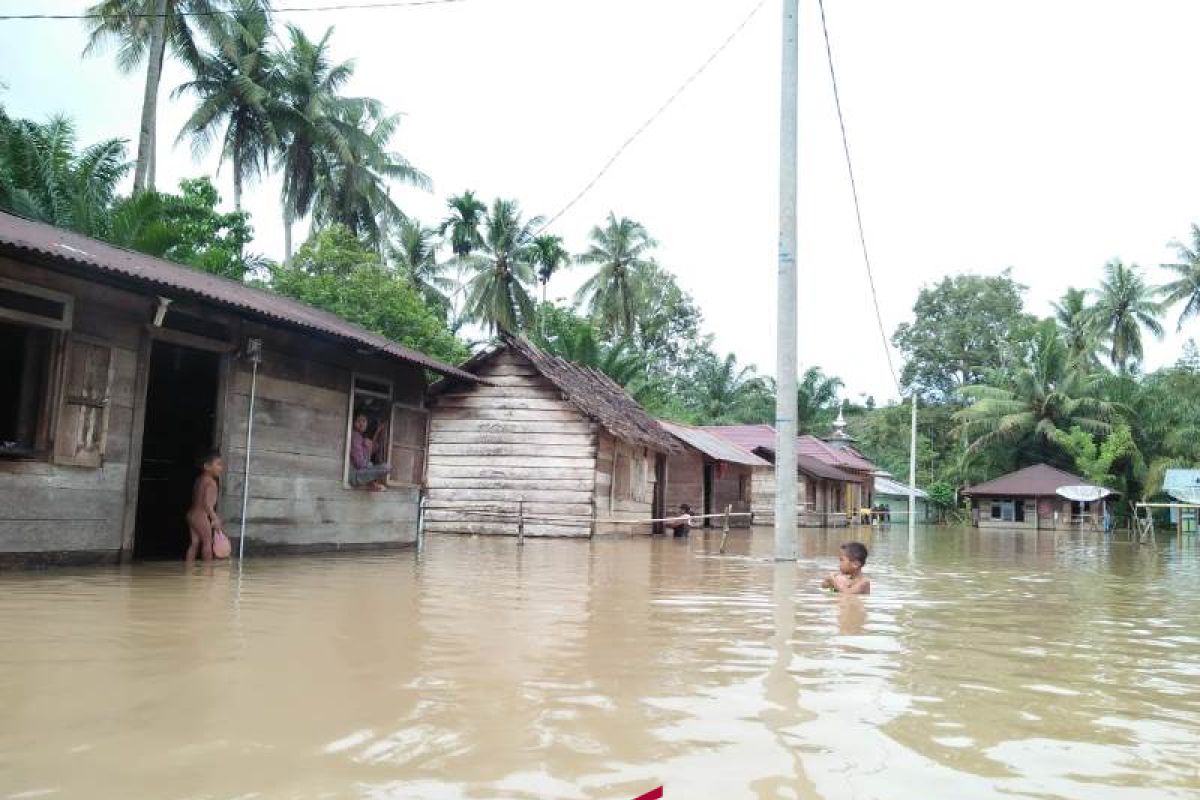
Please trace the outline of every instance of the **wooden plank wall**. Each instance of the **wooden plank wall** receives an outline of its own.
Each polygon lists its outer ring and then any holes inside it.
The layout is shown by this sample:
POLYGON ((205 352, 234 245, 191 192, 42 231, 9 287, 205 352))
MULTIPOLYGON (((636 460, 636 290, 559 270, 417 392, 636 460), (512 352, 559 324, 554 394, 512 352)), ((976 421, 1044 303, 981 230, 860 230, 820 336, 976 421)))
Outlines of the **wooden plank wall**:
POLYGON ((697 450, 685 446, 681 452, 670 455, 668 461, 665 500, 667 513, 674 514, 682 503, 687 503, 695 514, 704 513, 704 483, 703 479, 704 463, 703 455, 697 450))
POLYGON ((481 367, 479 374, 496 385, 466 387, 441 395, 432 402, 427 478, 428 505, 426 529, 431 533, 515 535, 518 500, 522 498, 529 519, 524 529, 527 536, 587 537, 592 533, 592 498, 596 486, 597 426, 561 397, 561 393, 518 354, 504 350, 481 367), (505 512, 508 516, 487 517, 486 512, 505 512), (564 519, 538 519, 539 515, 564 519))
POLYGON ((654 468, 655 452, 618 440, 606 431, 600 431, 597 457, 595 499, 598 517, 605 521, 597 523, 596 533, 651 534, 653 529, 652 524, 624 524, 609 521, 615 519, 639 520, 652 518, 654 490, 656 481, 654 468), (631 497, 618 497, 613 490, 615 464, 618 456, 629 459, 631 463, 640 459, 643 463, 644 482, 636 486, 633 477, 635 473, 631 465, 631 497))
MULTIPOLYGON (((247 326, 243 334, 264 339, 264 353, 257 380, 247 519, 247 548, 296 548, 329 549, 345 546, 409 544, 415 542, 419 497, 419 486, 395 487, 380 493, 345 486, 344 473, 352 372, 391 380, 395 401, 420 405, 426 385, 423 370, 393 360, 356 355, 350 349, 287 331, 247 326)), ((220 506, 231 536, 240 528, 240 507, 245 467, 245 442, 251 373, 248 363, 237 362, 226 403, 226 440, 223 446, 228 469, 220 506)))
POLYGON ((99 468, 58 466, 47 461, 0 461, 0 553, 30 553, 76 551, 118 557, 125 506, 126 479, 133 434, 134 385, 143 324, 150 319, 152 300, 66 276, 39 266, 0 257, 0 276, 71 294, 75 298, 73 334, 91 337, 112 347, 113 376, 106 448, 103 464, 99 468))
MULTIPOLYGON (((714 472, 712 513, 723 513, 728 505, 732 505, 732 512, 750 512, 752 508, 752 501, 743 501, 740 496, 741 480, 743 476, 752 480, 752 467, 744 465, 729 464, 725 467, 724 476, 718 477, 714 472)), ((751 520, 747 517, 738 517, 731 520, 732 527, 749 527, 751 520)), ((712 519, 709 525, 718 527, 723 523, 720 519, 712 519)), ((751 498, 753 495, 753 484, 751 484, 751 498)))
POLYGON ((775 481, 774 466, 753 468, 753 476, 751 509, 755 515, 755 524, 769 526, 774 525, 775 513, 774 503, 775 499, 775 481))

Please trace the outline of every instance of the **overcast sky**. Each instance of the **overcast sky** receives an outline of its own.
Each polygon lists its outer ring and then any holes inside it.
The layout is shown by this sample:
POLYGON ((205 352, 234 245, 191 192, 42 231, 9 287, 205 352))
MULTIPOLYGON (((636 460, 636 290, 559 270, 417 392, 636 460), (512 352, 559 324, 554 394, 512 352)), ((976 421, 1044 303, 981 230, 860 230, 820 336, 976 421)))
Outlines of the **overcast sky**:
MULTIPOLYGON (((1040 315, 1070 286, 1094 287, 1106 260, 1117 257, 1143 265, 1154 283, 1172 254, 1167 245, 1200 219, 1200 106, 1194 101, 1200 68, 1200 4, 1191 0, 907 0, 829 0, 827 8, 868 236, 888 335, 909 317, 919 287, 956 271, 995 274, 1007 267, 1029 288, 1029 308, 1040 315)), ((316 37, 333 24, 335 56, 358 63, 350 93, 375 96, 406 116, 394 146, 434 179, 434 192, 400 191, 401 207, 430 224, 442 216, 446 197, 470 188, 485 198, 515 197, 529 214, 553 214, 578 192, 615 150, 739 24, 759 0, 468 0, 456 5, 281 15, 316 37)), ((779 0, 767 0, 742 34, 554 228, 575 251, 610 210, 642 221, 661 243, 657 257, 697 299, 718 347, 773 373, 777 206, 779 0)), ((801 0, 800 361, 843 377, 849 395, 895 396, 871 307, 854 221, 815 1, 801 0)), ((12 115, 41 118, 58 111, 76 118, 83 143, 114 135, 136 140, 143 77, 118 73, 110 56, 80 60, 86 31, 80 21, 0 21, 0 100, 12 115)), ((166 99, 184 73, 168 66, 160 115, 159 188, 172 188, 181 177, 216 173, 216 154, 195 163, 186 144, 171 148, 190 103, 166 99)), ((268 180, 247 192, 259 251, 278 259, 283 249, 276 180, 268 180)), ((1187 336, 1200 336, 1200 321, 1176 335, 1173 314, 1166 340, 1147 346, 1150 368, 1175 361, 1187 336)), ((0 0, 2 12, 80 12, 88 3, 71 0, 0 0)), ((581 280, 578 269, 551 284, 551 296, 569 296, 581 280)), ((231 194, 227 169, 218 178, 226 198, 231 194)))

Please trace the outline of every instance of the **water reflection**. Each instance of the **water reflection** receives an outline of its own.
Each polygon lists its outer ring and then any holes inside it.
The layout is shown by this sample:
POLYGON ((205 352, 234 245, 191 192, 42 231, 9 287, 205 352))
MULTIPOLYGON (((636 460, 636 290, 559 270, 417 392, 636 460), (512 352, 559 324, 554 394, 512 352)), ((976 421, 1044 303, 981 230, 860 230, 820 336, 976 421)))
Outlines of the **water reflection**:
POLYGON ((1155 550, 1092 535, 897 529, 852 532, 870 547, 871 597, 831 597, 815 588, 849 531, 804 531, 799 565, 772 562, 770 531, 734 534, 725 555, 717 553, 719 533, 677 540, 528 541, 433 538, 423 554, 254 561, 239 581, 228 567, 189 571, 157 564, 123 570, 3 575, 0 596, 0 796, 187 797, 629 798, 663 783, 670 798, 985 797, 1003 795, 1075 798, 1195 797, 1200 790, 1200 572, 1195 545, 1164 540, 1155 550))

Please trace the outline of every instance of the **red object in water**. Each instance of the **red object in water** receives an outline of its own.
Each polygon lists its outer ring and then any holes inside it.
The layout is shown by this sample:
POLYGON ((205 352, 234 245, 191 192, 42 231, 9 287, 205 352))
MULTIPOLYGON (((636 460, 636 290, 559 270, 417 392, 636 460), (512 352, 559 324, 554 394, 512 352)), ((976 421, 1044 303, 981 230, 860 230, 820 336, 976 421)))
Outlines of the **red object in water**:
POLYGON ((660 800, 664 795, 664 787, 660 786, 634 799, 635 800, 660 800))

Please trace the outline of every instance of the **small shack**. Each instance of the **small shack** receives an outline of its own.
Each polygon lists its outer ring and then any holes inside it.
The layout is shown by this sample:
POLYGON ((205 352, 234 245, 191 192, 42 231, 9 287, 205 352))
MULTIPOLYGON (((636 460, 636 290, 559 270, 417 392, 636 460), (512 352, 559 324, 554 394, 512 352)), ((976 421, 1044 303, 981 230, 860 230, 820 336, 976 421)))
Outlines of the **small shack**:
MULTIPOLYGON (((667 510, 672 513, 682 504, 687 504, 695 514, 721 514, 729 507, 735 514, 753 514, 753 496, 756 471, 773 470, 770 462, 731 442, 700 428, 660 420, 661 425, 684 446, 668 460, 665 498, 667 510)), ((748 527, 753 523, 750 516, 732 517, 731 526, 748 527)), ((720 523, 707 518, 706 526, 720 523)))
POLYGON ((0 430, 0 563, 183 558, 189 539, 184 519, 200 453, 218 447, 227 461, 218 510, 234 538, 240 527, 251 387, 255 390, 247 515, 247 550, 318 549, 405 544, 415 541, 425 437, 426 370, 474 382, 475 377, 316 309, 257 288, 0 212, 0 430), (372 433, 383 433, 379 457, 392 463, 391 492, 367 493, 348 484, 348 449, 353 416, 362 410, 371 417, 372 433))
MULTIPOLYGON (((898 481, 889 473, 879 470, 874 476, 873 508, 883 511, 883 522, 901 521, 907 523, 908 513, 909 486, 898 481)), ((933 520, 932 509, 926 492, 916 487, 915 494, 916 517, 916 522, 929 522, 933 520)))
POLYGON ((1199 527, 1200 510, 1187 505, 1200 505, 1200 469, 1171 468, 1164 471, 1163 492, 1170 496, 1174 503, 1169 510, 1170 522, 1181 533, 1196 533, 1199 527))
POLYGON ((524 517, 524 535, 581 537, 601 533, 652 533, 655 526, 645 521, 664 516, 668 457, 681 449, 674 438, 617 384, 602 373, 542 351, 520 337, 504 335, 498 344, 483 351, 461 366, 473 379, 451 376, 435 385, 430 394, 431 421, 428 458, 426 530, 432 533, 516 535, 519 514, 524 517))
POLYGON ((1106 489, 1094 486, 1084 478, 1043 463, 1030 466, 962 490, 961 495, 971 498, 973 517, 977 516, 979 527, 1043 529, 1067 528, 1084 524, 1099 525, 1103 511, 1103 500, 1086 501, 1072 500, 1060 495, 1059 489, 1081 487, 1096 489, 1092 494, 1108 493, 1106 489))

